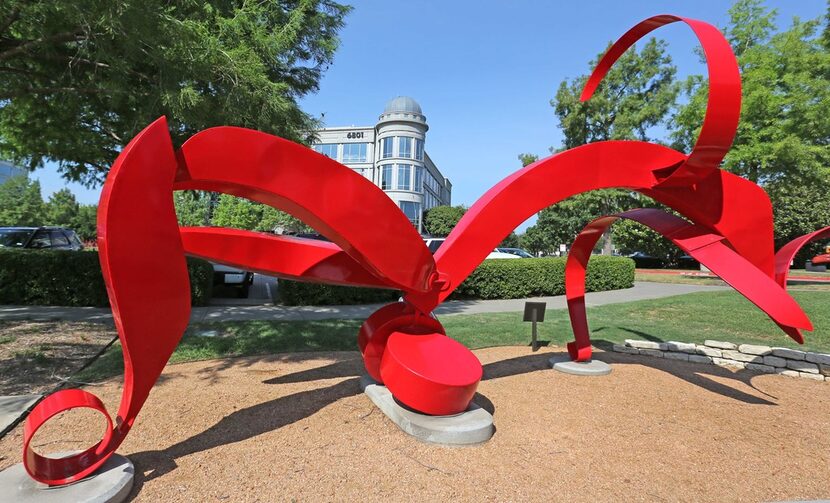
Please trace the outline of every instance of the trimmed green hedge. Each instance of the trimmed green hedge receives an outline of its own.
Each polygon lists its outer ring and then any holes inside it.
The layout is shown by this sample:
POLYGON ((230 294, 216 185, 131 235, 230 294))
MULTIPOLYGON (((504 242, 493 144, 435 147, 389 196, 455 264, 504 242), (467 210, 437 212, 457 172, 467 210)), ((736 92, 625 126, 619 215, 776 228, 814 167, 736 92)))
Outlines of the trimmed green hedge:
MULTIPOLYGON (((565 294, 564 276, 566 257, 523 259, 496 259, 486 260, 456 289, 450 298, 505 299, 560 295, 565 294)), ((586 291, 602 291, 629 288, 633 286, 635 265, 633 260, 624 257, 602 256, 592 256, 589 262, 586 283, 586 291)))
MULTIPOLYGON (((564 279, 566 257, 528 259, 496 259, 486 260, 456 289, 450 298, 463 299, 503 299, 558 295, 565 294, 564 279)), ((329 305, 392 302, 400 296, 400 292, 392 290, 348 287, 280 280, 278 286, 280 303, 287 305, 329 305)), ((629 288, 633 286, 635 265, 633 260, 624 257, 592 256, 589 263, 586 287, 588 291, 600 291, 629 288)))
MULTIPOLYGON (((0 250, 0 304, 34 305, 87 306, 108 306, 108 300, 104 284, 97 251, 21 250, 0 250)), ((199 259, 187 258, 191 287, 191 301, 194 306, 207 305, 212 293, 213 267, 209 262, 199 259)))
POLYGON ((400 298, 402 292, 395 290, 355 287, 339 286, 315 283, 300 282, 278 279, 278 299, 281 304, 288 305, 339 305, 362 304, 393 302, 400 298))

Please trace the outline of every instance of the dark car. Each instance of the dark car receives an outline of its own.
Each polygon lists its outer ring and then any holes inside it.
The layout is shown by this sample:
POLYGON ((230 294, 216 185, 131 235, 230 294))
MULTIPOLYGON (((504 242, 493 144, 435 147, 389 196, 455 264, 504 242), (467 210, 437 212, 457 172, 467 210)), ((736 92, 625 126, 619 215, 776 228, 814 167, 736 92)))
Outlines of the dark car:
POLYGON ((233 267, 220 264, 212 263, 214 270, 214 286, 218 286, 225 285, 238 288, 237 295, 240 298, 247 298, 254 278, 254 273, 233 267))
POLYGON ((637 268, 661 268, 665 265, 663 260, 657 257, 652 256, 646 253, 641 251, 637 251, 627 256, 632 259, 633 259, 637 268))
POLYGON ((0 247, 11 248, 38 249, 83 250, 83 245, 81 241, 73 230, 60 227, 0 227, 0 247))
POLYGON ((700 263, 695 259, 689 255, 684 255, 679 256, 676 260, 676 267, 679 269, 700 270, 700 263))

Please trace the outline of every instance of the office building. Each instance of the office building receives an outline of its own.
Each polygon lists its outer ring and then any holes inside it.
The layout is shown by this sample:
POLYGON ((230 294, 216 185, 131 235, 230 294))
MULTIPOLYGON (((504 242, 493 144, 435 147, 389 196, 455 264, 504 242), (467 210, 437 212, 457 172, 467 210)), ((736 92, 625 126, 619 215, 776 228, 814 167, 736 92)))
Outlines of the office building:
POLYGON ((420 106, 413 98, 401 96, 388 101, 375 126, 353 127, 328 127, 317 131, 317 142, 312 146, 315 150, 357 171, 383 190, 400 208, 418 230, 422 232, 422 216, 425 211, 438 205, 451 205, 452 184, 439 170, 426 151, 426 134, 429 128, 420 106))

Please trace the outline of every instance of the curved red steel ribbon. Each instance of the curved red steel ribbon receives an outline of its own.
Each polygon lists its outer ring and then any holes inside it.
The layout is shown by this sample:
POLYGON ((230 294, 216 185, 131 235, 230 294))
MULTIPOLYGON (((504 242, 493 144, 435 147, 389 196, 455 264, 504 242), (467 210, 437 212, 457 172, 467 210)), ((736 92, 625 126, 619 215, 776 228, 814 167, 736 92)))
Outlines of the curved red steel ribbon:
POLYGON ((652 31, 662 26, 676 22, 683 22, 690 26, 699 40, 705 55, 709 81, 708 100, 703 125, 695 145, 687 160, 678 166, 667 168, 661 175, 661 186, 687 186, 699 181, 717 169, 730 147, 738 128, 741 106, 741 81, 739 67, 729 42, 717 28, 707 22, 671 15, 659 15, 644 20, 629 30, 606 52, 587 81, 579 100, 584 101, 589 99, 614 63, 629 47, 652 31))
POLYGON ((179 152, 180 164, 175 186, 176 190, 191 189, 223 192, 267 204, 296 216, 328 238, 366 269, 396 287, 407 291, 426 292, 431 288, 436 276, 433 258, 417 231, 398 207, 380 188, 353 170, 306 147, 275 136, 252 130, 234 127, 216 127, 198 133, 186 141, 179 152))
POLYGON ((436 265, 446 282, 441 292, 434 290, 426 295, 436 295, 431 299, 424 299, 415 294, 406 294, 408 300, 417 300, 434 308, 448 296, 502 240, 522 222, 543 209, 573 195, 601 188, 627 188, 633 190, 641 190, 653 187, 658 182, 653 171, 682 162, 687 156, 667 147, 639 141, 606 141, 577 147, 536 162, 505 178, 475 202, 462 218, 435 254, 436 265))
POLYGON ((780 248, 775 256, 775 279, 782 288, 786 288, 789 274, 790 265, 801 248, 812 241, 822 239, 830 239, 830 226, 829 226, 799 237, 789 242, 780 248))
POLYGON ((65 484, 82 479, 103 464, 125 438, 149 393, 185 330, 190 314, 190 290, 188 274, 172 199, 172 187, 177 165, 165 118, 160 118, 137 135, 122 151, 109 173, 100 198, 98 217, 98 241, 100 261, 124 357, 124 385, 115 430, 110 425, 102 442, 79 454, 57 460, 45 458, 35 453, 30 444, 31 439, 42 424, 57 413, 77 407, 91 407, 109 417, 102 403, 89 393, 79 390, 63 390, 49 396, 34 408, 24 427, 24 467, 34 479, 50 485, 65 484))
POLYGON ((323 241, 285 236, 279 236, 228 228, 182 227, 180 231, 185 253, 192 256, 259 273, 293 280, 322 282, 330 284, 382 288, 395 288, 391 283, 370 273, 335 244, 323 241))
POLYGON ((474 204, 433 258, 401 210, 379 188, 350 169, 303 146, 264 133, 233 127, 212 128, 195 135, 174 153, 163 117, 149 126, 126 146, 109 174, 100 202, 98 229, 101 264, 124 353, 125 381, 116 428, 99 399, 82 390, 65 390, 49 396, 33 410, 24 427, 24 463, 31 476, 50 485, 77 481, 97 469, 123 440, 183 332, 189 317, 189 285, 183 253, 292 279, 403 289, 407 301, 382 308, 365 322, 358 339, 366 363, 397 393, 433 411, 460 411, 474 391, 481 373, 473 355, 444 338, 440 323, 426 315, 450 294, 506 235, 535 213, 571 195, 602 188, 625 188, 638 191, 676 209, 696 224, 655 210, 643 210, 597 219, 578 236, 567 266, 569 307, 577 341, 568 346, 575 359, 590 358, 590 340, 584 308, 585 265, 598 235, 617 218, 631 218, 654 227, 749 298, 794 338, 801 342, 800 328, 812 328, 804 313, 773 279, 786 284, 784 267, 803 244, 830 228, 800 238, 773 255, 771 206, 765 193, 755 184, 717 169, 734 137, 740 110, 740 76, 729 44, 712 25, 674 16, 656 16, 637 25, 611 47, 587 82, 582 98, 587 100, 618 57, 638 39, 662 25, 682 20, 694 29, 706 54, 710 83, 709 103, 700 135, 689 157, 666 147, 638 141, 598 142, 573 149, 534 163, 501 181, 474 204), (296 215, 333 241, 334 245, 228 229, 178 228, 170 192, 183 189, 218 191, 261 202, 296 215), (80 454, 57 461, 33 452, 30 439, 54 415, 77 406, 100 410, 109 421, 103 440, 80 454), (453 354, 436 366, 429 355, 437 350, 453 354), (447 374, 446 365, 463 359, 465 371, 447 374), (387 341, 394 339, 394 356, 387 351, 387 341), (436 396, 423 397, 425 389, 436 396))
POLYGON ((712 173, 691 187, 670 187, 660 186, 654 189, 640 191, 644 194, 679 211, 683 216, 696 223, 709 227, 726 238, 735 250, 772 279, 775 269, 773 216, 772 205, 768 195, 760 186, 746 179, 718 168, 712 173))
MULTIPOLYGON (((811 241, 826 238, 830 238, 830 227, 827 227, 799 237, 789 242, 780 248, 775 256, 775 280, 783 289, 787 289, 787 282, 789 274, 790 265, 795 257, 802 247, 811 241)), ((779 325, 790 337, 797 341, 803 341, 803 335, 798 328, 779 325)))
POLYGON ((567 345, 572 359, 579 361, 591 360, 590 334, 587 322, 584 294, 587 264, 597 240, 615 221, 621 218, 635 221, 651 228, 670 240, 677 246, 704 265, 763 311, 780 326, 813 330, 809 319, 797 303, 769 277, 729 247, 721 236, 700 225, 695 225, 673 215, 657 209, 637 209, 618 214, 599 218, 589 223, 577 237, 571 248, 566 265, 565 278, 567 302, 575 340, 567 345))

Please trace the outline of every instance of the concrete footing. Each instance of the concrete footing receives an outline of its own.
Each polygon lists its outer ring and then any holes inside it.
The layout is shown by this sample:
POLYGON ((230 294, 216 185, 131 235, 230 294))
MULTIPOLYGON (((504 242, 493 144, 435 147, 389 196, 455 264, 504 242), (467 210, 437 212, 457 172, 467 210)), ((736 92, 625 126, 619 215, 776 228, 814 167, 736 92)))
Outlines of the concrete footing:
POLYGON ((568 355, 560 355, 549 359, 549 365, 555 370, 572 375, 587 376, 597 376, 606 375, 610 373, 612 369, 607 363, 595 359, 585 362, 573 362, 568 355))
POLYGON ((483 443, 490 439, 494 433, 493 416, 487 411, 472 402, 466 411, 452 416, 432 416, 419 413, 407 408, 396 401, 389 390, 384 386, 379 384, 366 374, 360 380, 361 388, 377 407, 402 430, 413 437, 426 442, 450 445, 467 445, 483 443))
MULTIPOLYGON (((119 503, 126 500, 132 488, 134 477, 134 465, 125 457, 114 453, 95 473, 80 481, 68 485, 51 487, 36 481, 30 477, 21 463, 11 466, 0 472, 0 500, 21 503, 63 503, 67 502, 80 503, 119 503)), ((72 454, 63 452, 64 456, 72 454)))

